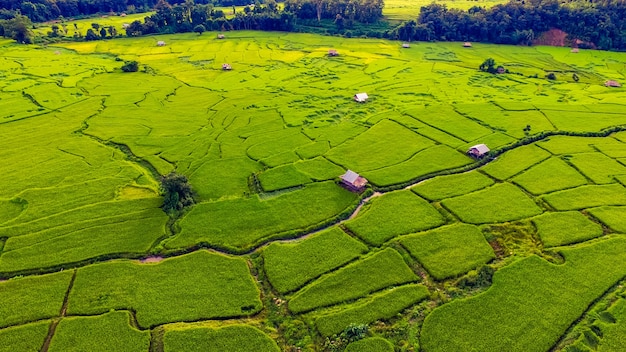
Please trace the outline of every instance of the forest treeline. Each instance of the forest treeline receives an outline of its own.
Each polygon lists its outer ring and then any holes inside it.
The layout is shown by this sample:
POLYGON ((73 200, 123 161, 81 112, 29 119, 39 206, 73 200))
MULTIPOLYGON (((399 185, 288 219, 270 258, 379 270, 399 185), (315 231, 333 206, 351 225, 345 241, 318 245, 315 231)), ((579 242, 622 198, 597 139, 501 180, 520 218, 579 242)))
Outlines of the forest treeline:
MULTIPOLYGON (((134 21, 125 31, 130 36, 159 33, 171 33, 210 30, 234 30, 247 29, 260 30, 303 31, 302 24, 320 23, 319 27, 328 34, 343 34, 347 36, 366 36, 411 41, 469 41, 529 45, 543 33, 554 28, 563 30, 575 44, 581 47, 589 46, 607 50, 626 50, 626 3, 622 0, 605 0, 560 2, 556 0, 515 0, 489 8, 475 6, 467 10, 453 9, 435 3, 422 7, 419 17, 414 20, 404 22, 394 28, 368 25, 382 20, 383 0, 286 0, 282 8, 273 0, 265 0, 245 7, 243 12, 227 12, 215 8, 215 4, 236 4, 250 2, 241 0, 165 0, 129 0, 34 0, 28 1, 0 0, 0 36, 16 32, 8 29, 16 28, 15 18, 23 18, 20 14, 33 21, 106 11, 122 11, 130 9, 156 10, 155 14, 148 16, 142 21, 134 21)), ((105 38, 97 33, 83 37, 90 40, 105 38)))
POLYGON ((576 1, 561 3, 555 0, 516 0, 487 9, 476 6, 468 10, 450 9, 434 3, 422 8, 417 20, 405 22, 394 30, 393 36, 403 40, 436 41, 472 41, 505 44, 515 44, 530 45, 537 36, 553 28, 559 29, 567 33, 571 41, 578 39, 577 46, 592 46, 606 50, 626 50, 626 4, 623 0, 600 1, 576 1))

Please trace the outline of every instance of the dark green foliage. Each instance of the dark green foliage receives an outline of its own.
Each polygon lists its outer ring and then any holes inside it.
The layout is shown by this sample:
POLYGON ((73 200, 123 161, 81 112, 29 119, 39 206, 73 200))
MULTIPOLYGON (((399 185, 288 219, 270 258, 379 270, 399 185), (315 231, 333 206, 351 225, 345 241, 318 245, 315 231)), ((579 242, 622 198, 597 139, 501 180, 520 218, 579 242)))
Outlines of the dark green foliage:
POLYGON ((551 72, 546 75, 546 77, 547 79, 552 80, 556 80, 556 74, 553 72, 551 72))
POLYGON ((17 15, 13 18, 8 20, 0 20, 0 28, 2 28, 2 36, 16 40, 16 42, 21 43, 28 44, 32 43, 32 24, 29 18, 21 15, 17 15))
POLYGON ((496 69, 495 66, 496 64, 494 59, 492 58, 487 58, 479 67, 479 69, 484 72, 495 73, 496 73, 496 69))
POLYGON ((368 326, 365 324, 352 324, 346 328, 343 333, 349 341, 356 341, 364 338, 366 335, 368 331, 368 326))
POLYGON ((471 272, 457 281, 457 286, 462 289, 478 289, 485 288, 490 286, 492 282, 492 278, 495 271, 491 266, 486 265, 481 267, 476 271, 471 272))
POLYGON ((139 66, 138 62, 133 60, 134 61, 127 61, 121 68, 123 72, 137 72, 139 68, 139 66))
POLYGON ((175 172, 171 172, 170 174, 162 176, 160 180, 162 190, 164 197, 164 203, 162 207, 165 212, 179 211, 194 204, 193 191, 186 176, 179 174, 175 172))
POLYGON ((204 25, 200 24, 199 24, 194 27, 194 32, 198 33, 200 35, 207 30, 204 25))

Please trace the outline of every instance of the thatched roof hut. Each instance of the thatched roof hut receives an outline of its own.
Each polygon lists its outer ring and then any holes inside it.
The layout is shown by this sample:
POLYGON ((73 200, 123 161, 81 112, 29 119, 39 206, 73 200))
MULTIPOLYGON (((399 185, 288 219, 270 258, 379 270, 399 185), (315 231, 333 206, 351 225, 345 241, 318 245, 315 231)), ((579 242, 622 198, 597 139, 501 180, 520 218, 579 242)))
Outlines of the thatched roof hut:
POLYGON ((226 63, 225 63, 223 64, 222 65, 222 70, 232 70, 232 66, 230 64, 226 63))
POLYGON ((607 87, 621 87, 621 84, 618 82, 614 80, 608 80, 603 84, 607 87))
POLYGON ((337 56, 339 55, 336 49, 331 49, 329 50, 328 51, 328 56, 332 57, 337 56))
POLYGON ((348 169, 345 174, 340 176, 341 182, 342 185, 349 190, 355 192, 361 192, 366 186, 369 181, 355 172, 348 169))
POLYGON ((491 150, 484 144, 480 144, 472 146, 468 149, 467 154, 475 158, 481 158, 489 152, 491 150))
POLYGON ((161 47, 166 45, 165 41, 158 41, 157 44, 157 46, 161 47))
POLYGON ((368 100, 369 97, 368 97, 367 93, 363 92, 364 93, 359 93, 355 94, 353 98, 357 102, 363 103, 368 100))
POLYGON ((464 42, 463 45, 463 47, 467 48, 472 47, 472 43, 470 42, 464 42))

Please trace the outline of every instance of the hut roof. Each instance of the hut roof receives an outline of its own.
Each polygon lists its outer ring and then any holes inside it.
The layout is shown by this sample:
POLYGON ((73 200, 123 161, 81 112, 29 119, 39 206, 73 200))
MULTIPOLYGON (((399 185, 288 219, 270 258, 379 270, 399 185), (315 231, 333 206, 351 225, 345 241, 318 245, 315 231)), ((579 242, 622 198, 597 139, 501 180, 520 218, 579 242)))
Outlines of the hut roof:
POLYGON ((472 43, 470 42, 464 42, 463 47, 472 47, 472 43))
POLYGON ((165 41, 158 41, 157 44, 157 46, 165 46, 166 42, 165 44, 165 41))
POLYGON ((469 148, 469 151, 475 151, 478 155, 482 155, 489 152, 491 150, 484 144, 477 144, 479 145, 475 145, 469 148))
POLYGON ((354 97, 355 101, 360 102, 364 102, 369 98, 367 94, 368 93, 362 92, 364 93, 356 93, 354 97))
POLYGON ((408 43, 403 43, 402 46, 404 48, 409 48, 410 46, 410 44, 408 43))
POLYGON ((605 86, 608 87, 621 87, 621 84, 618 82, 614 80, 608 80, 605 82, 605 86))
POLYGON ((351 183, 351 184, 355 183, 360 176, 359 174, 351 170, 347 170, 345 174, 341 176, 341 178, 343 181, 351 183))

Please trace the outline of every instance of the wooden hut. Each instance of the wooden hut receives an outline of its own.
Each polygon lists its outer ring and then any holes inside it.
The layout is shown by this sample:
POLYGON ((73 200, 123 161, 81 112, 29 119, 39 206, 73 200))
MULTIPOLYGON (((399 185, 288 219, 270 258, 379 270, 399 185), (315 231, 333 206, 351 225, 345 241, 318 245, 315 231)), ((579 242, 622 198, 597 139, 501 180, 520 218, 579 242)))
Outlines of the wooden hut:
POLYGON ((334 57, 339 55, 337 51, 338 50, 333 49, 329 49, 331 50, 328 50, 328 56, 330 57, 334 57))
POLYGON ((162 47, 166 45, 165 41, 158 41, 157 44, 157 46, 162 47))
POLYGON ((621 87, 621 84, 618 82, 614 80, 608 80, 603 84, 607 87, 621 87))
POLYGON ((463 45, 463 47, 468 48, 472 47, 472 43, 470 42, 464 42, 463 45))
POLYGON ((571 53, 579 53, 579 48, 572 48, 571 51, 571 53))
POLYGON ((369 97, 368 97, 367 93, 363 92, 364 93, 358 93, 353 96, 355 97, 353 97, 356 102, 363 103, 367 101, 369 97))
POLYGON ((402 46, 402 48, 410 48, 410 44, 408 43, 403 43, 402 46))
POLYGON ((225 35, 220 33, 220 34, 217 35, 217 39, 225 39, 225 35))
POLYGON ((368 182, 369 181, 355 172, 347 169, 346 173, 340 176, 341 181, 341 185, 351 191, 356 192, 360 192, 364 190, 368 182))
POLYGON ((230 65, 231 64, 226 63, 222 64, 222 70, 227 70, 225 71, 232 70, 232 66, 230 65))
POLYGON ((481 158, 485 156, 490 150, 485 144, 480 144, 472 146, 468 149, 467 154, 475 158, 481 158))

